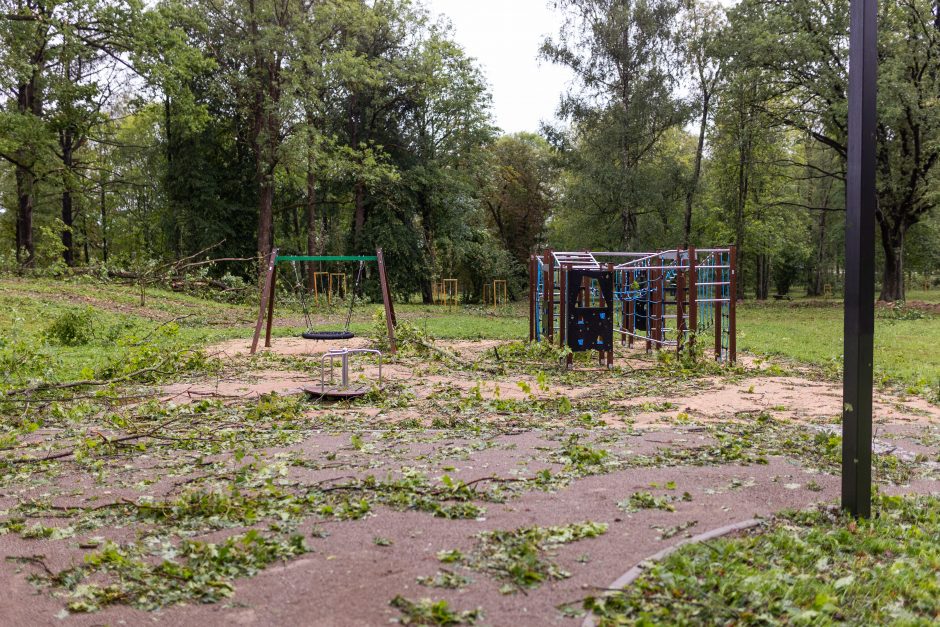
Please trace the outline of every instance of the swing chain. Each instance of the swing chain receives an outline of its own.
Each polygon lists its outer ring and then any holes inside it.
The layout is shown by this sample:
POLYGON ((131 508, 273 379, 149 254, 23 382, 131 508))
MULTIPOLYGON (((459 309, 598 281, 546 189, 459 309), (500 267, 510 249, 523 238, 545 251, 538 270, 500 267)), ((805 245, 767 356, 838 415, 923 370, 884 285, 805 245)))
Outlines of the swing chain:
POLYGON ((298 269, 297 261, 293 259, 292 264, 295 276, 297 288, 298 288, 304 317, 307 329, 312 329, 312 321, 309 314, 306 298, 306 287, 303 282, 301 275, 298 269))
POLYGON ((349 331, 354 302, 356 297, 356 292, 359 290, 364 267, 364 262, 360 260, 352 295, 350 300, 345 323, 344 331, 349 331))

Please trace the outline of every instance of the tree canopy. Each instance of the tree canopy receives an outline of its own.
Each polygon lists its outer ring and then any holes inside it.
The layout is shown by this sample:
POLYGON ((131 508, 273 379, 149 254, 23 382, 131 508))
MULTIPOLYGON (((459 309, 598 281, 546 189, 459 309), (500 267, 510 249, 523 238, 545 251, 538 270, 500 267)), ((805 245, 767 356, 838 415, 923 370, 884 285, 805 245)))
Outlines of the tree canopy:
MULTIPOLYGON (((528 256, 546 247, 644 250, 692 245, 736 244, 740 250, 740 297, 765 298, 799 284, 816 296, 841 283, 847 114, 848 0, 743 0, 729 9, 711 0, 554 0, 562 25, 532 54, 570 69, 575 78, 558 102, 558 120, 530 133, 503 136, 494 122, 485 72, 457 43, 451 26, 414 0, 163 0, 153 4, 127 0, 0 0, 0 264, 15 271, 62 272, 77 266, 133 267, 203 255, 249 260, 277 247, 307 254, 358 253, 385 248, 396 293, 431 300, 436 280, 460 276, 468 298, 480 298, 484 282, 506 277, 521 295, 528 256)), ((881 0, 879 45, 878 210, 881 299, 903 300, 909 280, 930 280, 937 269, 940 130, 940 4, 937 0, 881 0)), ((234 270, 248 279, 250 263, 234 270)))

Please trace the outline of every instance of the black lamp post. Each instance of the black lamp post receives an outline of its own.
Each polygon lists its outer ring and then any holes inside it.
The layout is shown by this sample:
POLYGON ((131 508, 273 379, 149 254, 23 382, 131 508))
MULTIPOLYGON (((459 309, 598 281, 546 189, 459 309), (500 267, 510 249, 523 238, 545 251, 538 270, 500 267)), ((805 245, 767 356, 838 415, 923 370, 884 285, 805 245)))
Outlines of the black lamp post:
POLYGON ((874 320, 874 250, 876 195, 876 137, 877 119, 876 98, 877 62, 877 0, 851 0, 850 65, 849 71, 846 215, 846 239, 844 321, 844 353, 842 499, 842 507, 855 516, 869 517, 871 513, 873 350, 874 320))

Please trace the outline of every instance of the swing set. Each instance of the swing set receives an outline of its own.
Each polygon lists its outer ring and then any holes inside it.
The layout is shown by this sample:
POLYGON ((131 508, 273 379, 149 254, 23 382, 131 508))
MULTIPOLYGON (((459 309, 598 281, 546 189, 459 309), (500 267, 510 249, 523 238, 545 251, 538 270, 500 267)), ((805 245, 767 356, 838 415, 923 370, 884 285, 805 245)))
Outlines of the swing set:
MULTIPOLYGON (((306 324, 306 330, 301 335, 304 339, 321 340, 348 339, 355 336, 349 329, 356 293, 359 289, 364 267, 364 261, 360 260, 352 296, 349 300, 349 304, 344 327, 342 331, 320 330, 314 330, 307 303, 306 291, 298 264, 298 260, 294 259, 290 262, 294 270, 295 279, 306 324)), ((331 273, 319 272, 313 274, 328 274, 330 278, 330 298, 327 303, 331 304, 332 288, 332 276, 340 276, 344 279, 341 283, 345 286, 346 275, 341 273, 331 273)))
MULTIPOLYGON (((354 302, 361 284, 365 263, 370 262, 377 262, 390 350, 393 355, 396 351, 395 328, 397 323, 387 277, 382 249, 376 249, 376 256, 280 256, 276 247, 268 256, 264 283, 262 289, 257 320, 251 347, 250 354, 255 354, 259 343, 262 326, 265 326, 265 347, 270 347, 276 291, 277 265, 281 263, 292 263, 295 278, 300 289, 300 298, 307 329, 300 335, 305 339, 314 340, 331 340, 348 339, 356 336, 349 329, 354 302), (342 329, 314 329, 310 315, 305 292, 297 262, 358 262, 358 269, 352 294, 350 298, 344 325, 342 329)), ((341 276, 345 287, 345 275, 341 276)))

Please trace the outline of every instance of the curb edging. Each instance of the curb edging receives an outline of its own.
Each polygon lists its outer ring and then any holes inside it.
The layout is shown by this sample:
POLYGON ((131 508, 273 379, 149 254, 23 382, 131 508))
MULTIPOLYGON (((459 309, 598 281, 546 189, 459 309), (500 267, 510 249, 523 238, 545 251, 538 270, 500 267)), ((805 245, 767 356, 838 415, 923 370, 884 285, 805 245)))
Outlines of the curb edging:
MULTIPOLYGON (((683 540, 658 552, 647 558, 643 559, 607 586, 608 590, 604 596, 609 596, 616 589, 621 589, 631 584, 645 572, 650 563, 660 561, 684 546, 695 543, 703 542, 741 531, 753 528, 763 523, 765 519, 754 518, 723 526, 683 540)), ((593 616, 589 614, 581 623, 581 627, 597 627, 593 616)))

